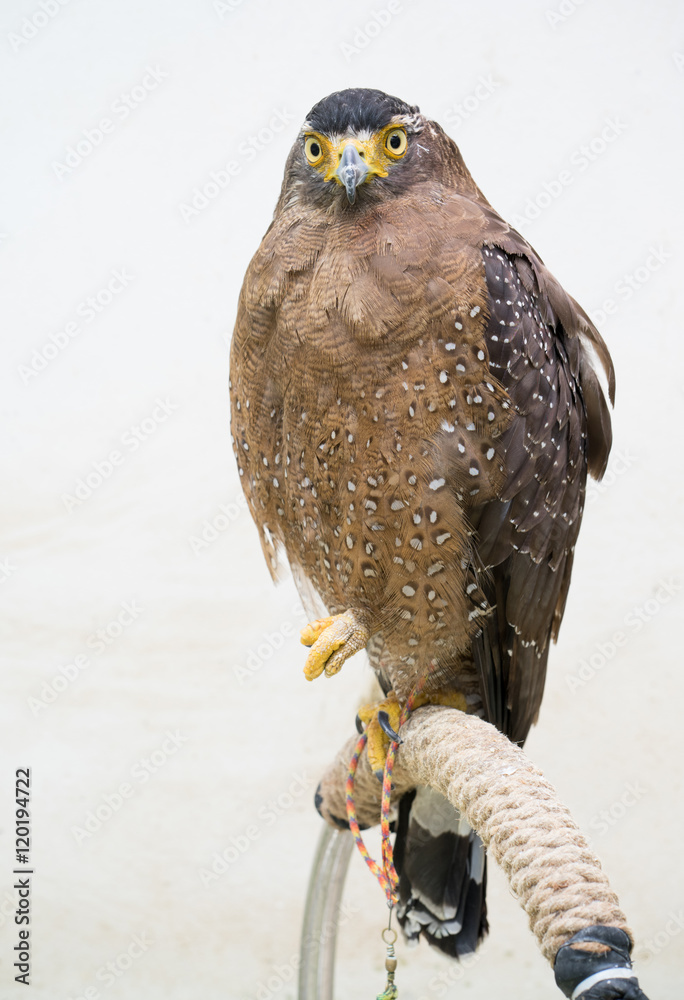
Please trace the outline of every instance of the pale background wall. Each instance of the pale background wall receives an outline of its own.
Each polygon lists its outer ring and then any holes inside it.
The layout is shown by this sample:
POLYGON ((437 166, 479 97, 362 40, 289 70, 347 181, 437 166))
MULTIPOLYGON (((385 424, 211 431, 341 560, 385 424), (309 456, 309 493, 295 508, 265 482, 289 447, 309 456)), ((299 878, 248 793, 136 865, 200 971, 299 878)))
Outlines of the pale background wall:
MULTIPOLYGON (((243 272, 271 216, 286 154, 309 107, 326 93, 350 85, 375 85, 415 103, 450 129, 481 188, 503 215, 515 219, 563 283, 598 318, 619 372, 614 464, 588 506, 562 638, 553 656, 545 704, 527 750, 554 781, 599 853, 635 928, 641 981, 653 999, 676 1000, 684 983, 684 876, 681 863, 682 676, 677 638, 682 614, 681 364, 682 92, 684 85, 684 14, 678 4, 612 0, 505 3, 398 2, 383 29, 365 28, 388 4, 185 0, 75 0, 58 9, 54 0, 8 0, 0 10, 3 110, 1 254, 3 466, 0 590, 4 610, 0 872, 0 997, 24 996, 12 980, 13 774, 21 766, 33 767, 33 998, 290 998, 308 864, 320 825, 311 800, 318 774, 351 730, 367 667, 359 656, 336 679, 307 685, 296 632, 303 620, 291 581, 273 589, 241 499, 228 439, 227 348, 243 272), (235 174, 186 222, 182 206, 231 160, 235 174), (111 122, 95 148, 67 171, 57 165, 104 117, 111 122), (203 885, 200 872, 231 844, 248 845, 220 877, 203 885), (126 799, 97 829, 85 820, 123 785, 126 799), (64 501, 89 474, 94 488, 77 503, 64 501), (94 315, 82 303, 105 288, 119 274, 94 315)), ((490 899, 492 933, 481 958, 461 974, 424 948, 401 956, 401 997, 550 997, 556 990, 516 904, 493 872, 490 899)), ((355 857, 340 948, 339 996, 372 996, 380 989, 382 897, 355 857)))

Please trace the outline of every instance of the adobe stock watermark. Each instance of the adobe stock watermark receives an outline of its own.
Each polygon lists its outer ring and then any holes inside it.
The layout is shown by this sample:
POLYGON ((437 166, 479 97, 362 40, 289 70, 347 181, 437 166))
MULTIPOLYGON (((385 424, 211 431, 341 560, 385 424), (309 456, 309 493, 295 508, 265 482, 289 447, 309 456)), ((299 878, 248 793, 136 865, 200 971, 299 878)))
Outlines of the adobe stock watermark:
POLYGON ((459 102, 449 107, 444 114, 444 120, 450 125, 455 128, 459 127, 463 122, 471 117, 479 108, 501 86, 501 82, 496 80, 490 75, 485 76, 479 75, 477 84, 471 92, 459 102))
POLYGON ((294 804, 304 793, 314 788, 314 780, 305 772, 300 775, 295 773, 287 789, 261 806, 257 813, 257 821, 247 825, 242 832, 231 836, 226 847, 221 851, 214 854, 209 867, 201 868, 198 872, 198 877, 205 887, 215 882, 225 874, 233 864, 241 858, 262 835, 266 829, 274 825, 294 804))
POLYGON ((262 633, 261 642, 247 652, 245 659, 242 664, 236 664, 232 667, 235 677, 243 684, 262 668, 284 645, 286 640, 297 634, 306 621, 306 614, 301 604, 298 602, 291 607, 291 615, 300 622, 289 620, 282 623, 275 631, 262 633))
POLYGON ((7 34, 7 39, 13 51, 17 53, 38 35, 61 11, 71 0, 40 0, 35 10, 29 15, 24 17, 18 29, 7 34))
POLYGON ((213 8, 221 21, 229 14, 234 12, 245 0, 214 0, 213 4, 213 8))
POLYGON ((194 187, 187 201, 179 203, 178 208, 182 219, 187 224, 197 217, 228 188, 232 185, 236 177, 242 173, 245 165, 253 162, 285 129, 296 118, 284 108, 274 108, 267 123, 258 130, 239 143, 237 147, 237 155, 229 159, 220 167, 210 172, 208 178, 194 187))
POLYGON ((232 501, 219 505, 218 510, 211 518, 205 518, 198 534, 189 535, 188 542, 195 556, 201 556, 210 546, 215 541, 249 508, 246 497, 241 490, 232 501))
POLYGON ((368 20, 356 27, 351 43, 347 42, 340 42, 340 50, 347 61, 364 51, 371 42, 375 38, 390 24, 395 16, 403 11, 402 0, 388 0, 385 6, 378 9, 372 9, 368 20))
POLYGON ((113 792, 103 793, 100 797, 101 801, 92 809, 87 812, 80 826, 75 825, 70 828, 76 843, 80 846, 94 835, 115 815, 120 811, 124 804, 134 796, 137 788, 147 783, 190 738, 177 731, 173 732, 166 730, 164 742, 147 757, 141 757, 130 769, 130 781, 121 782, 113 792))
POLYGON ((123 92, 110 104, 108 116, 104 116, 93 126, 83 129, 80 138, 67 147, 63 155, 63 161, 53 160, 51 165, 55 174, 60 181, 74 172, 101 144, 107 135, 112 134, 119 124, 127 120, 133 111, 137 109, 169 74, 158 67, 148 65, 139 83, 133 86, 130 91, 123 92))
POLYGON ((587 479, 585 499, 586 504, 592 503, 605 492, 620 478, 628 472, 637 461, 637 457, 628 450, 621 450, 611 454, 607 469, 600 483, 593 479, 587 479))
POLYGON ((684 910, 681 909, 675 912, 671 911, 668 915, 668 919, 662 930, 657 933, 650 939, 644 942, 639 949, 640 953, 639 957, 647 959, 657 955, 667 948, 674 938, 681 934, 684 929, 684 910))
MULTIPOLYGON (((268 978, 257 981, 254 1000, 270 1000, 284 989, 286 985, 294 981, 301 963, 301 951, 292 954, 286 962, 272 965, 268 978)), ((345 926, 349 920, 358 914, 360 908, 345 900, 341 903, 334 921, 328 921, 321 926, 320 933, 315 936, 311 935, 302 941, 302 950, 308 946, 319 947, 335 937, 339 929, 345 926)))
MULTIPOLYGON (((92 656, 80 652, 69 663, 62 665, 52 677, 43 684, 38 695, 27 697, 27 703, 33 715, 37 716, 52 704, 78 679, 82 672, 92 665, 92 656)), ((145 609, 135 600, 121 602, 119 613, 106 624, 89 635, 84 644, 95 656, 99 656, 118 640, 131 625, 138 620, 145 609)))
POLYGON ((658 581, 656 593, 642 604, 633 608, 623 617, 622 628, 615 630, 608 639, 597 644, 593 653, 581 660, 576 672, 565 674, 566 685, 573 694, 592 680, 598 672, 611 662, 621 648, 625 646, 631 638, 642 631, 660 612, 668 604, 681 593, 684 585, 678 580, 669 579, 658 581))
POLYGON ((4 558, 0 559, 0 584, 5 582, 13 575, 16 570, 16 566, 11 562, 9 556, 4 558))
POLYGON ((18 366, 17 371, 25 385, 48 367, 51 362, 70 346, 74 339, 80 335, 87 326, 91 324, 135 278, 124 267, 111 270, 109 280, 94 294, 87 297, 76 306, 74 312, 77 319, 72 319, 60 329, 48 335, 47 341, 40 347, 33 349, 30 362, 18 366))
POLYGON ((155 405, 151 412, 138 423, 130 425, 119 437, 123 449, 111 449, 103 459, 91 463, 91 469, 77 480, 72 493, 62 493, 61 499, 67 511, 71 513, 89 499, 104 482, 110 479, 116 469, 124 464, 127 454, 135 453, 179 407, 168 398, 155 397, 155 405))
POLYGON ((560 4, 556 7, 552 9, 547 9, 546 14, 547 21, 551 26, 555 28, 564 23, 576 12, 578 8, 584 4, 585 0, 561 0, 560 4))
POLYGON ((588 824, 590 828, 600 835, 604 834, 626 816, 627 812, 637 804, 647 793, 647 789, 643 788, 638 780, 626 784, 620 796, 606 808, 601 810, 591 818, 588 824))
POLYGON ((487 955, 487 945, 478 947, 477 952, 467 954, 459 958, 458 962, 431 978, 428 984, 429 994, 422 994, 417 1000, 432 1000, 433 995, 439 997, 452 996, 451 988, 465 977, 469 971, 481 961, 482 957, 487 955))
MULTIPOLYGON (((134 934, 127 947, 97 969, 93 978, 106 989, 115 984, 155 943, 148 931, 144 931, 140 934, 134 934)), ((89 986, 76 996, 70 996, 66 1000, 100 1000, 103 994, 97 986, 89 986)))
POLYGON ((601 303, 599 308, 591 310, 592 318, 599 328, 608 318, 616 313, 622 304, 632 299, 642 287, 650 281, 651 277, 661 269, 666 262, 672 258, 673 254, 661 245, 652 245, 648 247, 647 254, 642 263, 632 271, 626 272, 614 284, 611 296, 606 297, 601 303))
POLYGON ((628 126, 619 116, 606 118, 601 129, 592 138, 575 149, 569 157, 568 166, 559 171, 556 177, 543 183, 542 190, 532 197, 528 198, 521 212, 512 216, 511 224, 517 228, 524 228, 539 218, 563 193, 582 174, 593 164, 600 159, 616 140, 627 130, 628 126))

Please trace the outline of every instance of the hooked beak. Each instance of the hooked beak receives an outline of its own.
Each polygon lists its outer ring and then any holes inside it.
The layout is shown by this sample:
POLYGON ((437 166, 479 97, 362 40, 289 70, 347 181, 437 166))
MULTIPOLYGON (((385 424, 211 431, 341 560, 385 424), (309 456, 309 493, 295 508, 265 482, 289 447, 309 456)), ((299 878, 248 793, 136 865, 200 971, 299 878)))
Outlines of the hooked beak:
POLYGON ((356 199, 356 189, 367 177, 369 170, 367 165, 361 157, 355 144, 349 143, 345 147, 342 153, 338 167, 336 171, 336 176, 345 188, 349 203, 353 205, 356 199))

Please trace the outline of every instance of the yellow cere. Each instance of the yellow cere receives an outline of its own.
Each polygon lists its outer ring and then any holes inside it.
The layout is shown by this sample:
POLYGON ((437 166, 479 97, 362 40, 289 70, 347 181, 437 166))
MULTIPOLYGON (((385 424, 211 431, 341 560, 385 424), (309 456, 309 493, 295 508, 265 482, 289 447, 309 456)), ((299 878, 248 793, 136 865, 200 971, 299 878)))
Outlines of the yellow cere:
POLYGON ((340 185, 342 183, 336 173, 345 147, 353 145, 368 168, 367 181, 373 176, 387 177, 389 164, 404 157, 407 147, 407 135, 404 128, 393 125, 389 125, 363 140, 346 136, 335 144, 326 136, 317 132, 307 133, 305 139, 305 154, 308 162, 321 173, 326 181, 334 180, 340 185))

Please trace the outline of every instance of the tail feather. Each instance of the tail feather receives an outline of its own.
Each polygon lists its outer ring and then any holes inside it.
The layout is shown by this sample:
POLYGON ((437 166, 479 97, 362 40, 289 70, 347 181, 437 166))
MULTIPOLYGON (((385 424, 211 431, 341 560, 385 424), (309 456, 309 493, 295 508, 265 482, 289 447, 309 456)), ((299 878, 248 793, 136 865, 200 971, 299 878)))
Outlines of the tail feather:
POLYGON ((442 795, 430 789, 422 787, 401 800, 394 853, 397 870, 400 875, 398 917, 408 944, 417 944, 421 934, 435 947, 455 958, 473 952, 488 930, 486 915, 486 854, 482 842, 465 820, 442 795))

